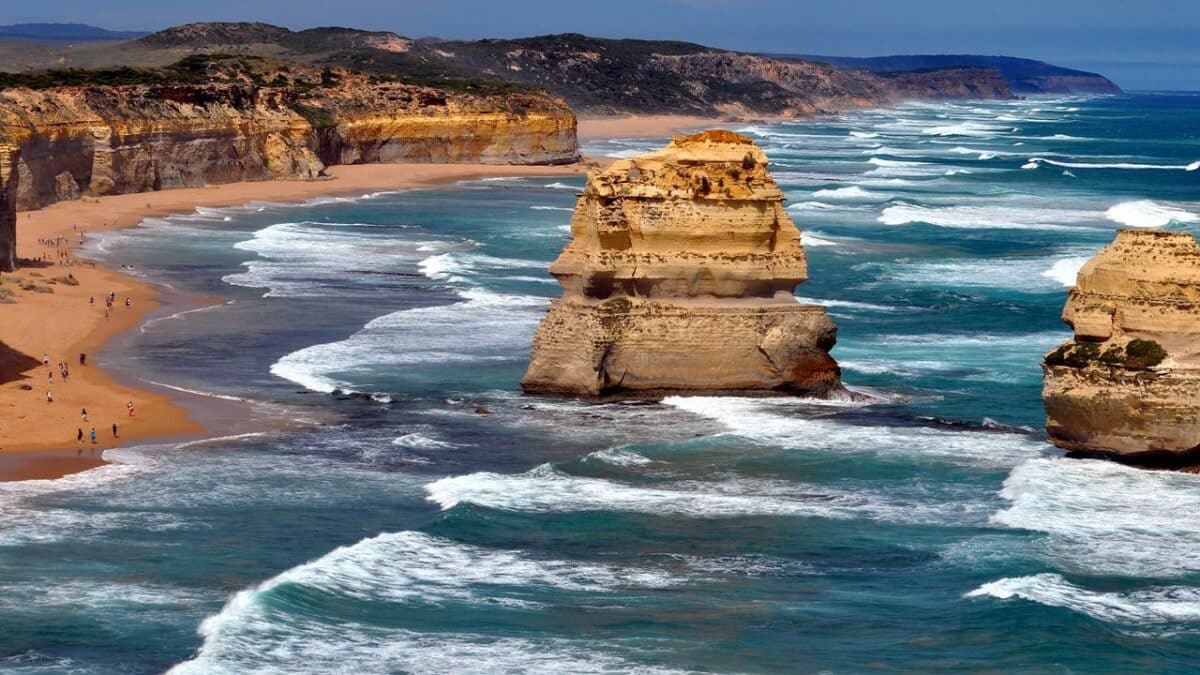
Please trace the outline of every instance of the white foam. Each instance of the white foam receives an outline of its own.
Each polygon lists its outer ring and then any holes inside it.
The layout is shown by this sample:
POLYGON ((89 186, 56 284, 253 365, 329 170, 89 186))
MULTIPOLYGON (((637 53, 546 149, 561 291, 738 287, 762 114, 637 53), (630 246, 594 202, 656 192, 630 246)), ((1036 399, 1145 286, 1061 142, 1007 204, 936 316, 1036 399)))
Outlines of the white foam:
POLYGON ((1200 160, 1186 165, 1166 165, 1124 162, 1108 163, 1092 163, 1066 162, 1040 157, 1031 157, 1023 168, 1038 168, 1041 163, 1065 168, 1082 169, 1114 169, 1137 170, 1181 170, 1191 172, 1200 169, 1200 160))
POLYGON ((570 185, 560 182, 553 182, 548 184, 544 185, 545 188, 558 189, 579 190, 582 189, 578 186, 570 185))
POLYGON ((866 139, 877 138, 880 134, 876 132, 850 131, 848 135, 855 138, 866 139))
POLYGON ((1200 476, 1173 472, 1146 471, 1106 461, 1059 458, 1038 458, 1022 463, 1012 470, 999 494, 1011 505, 990 518, 995 525, 1044 533, 1036 549, 1057 567, 1094 575, 1119 575, 1161 578, 1200 572, 1200 556, 1196 555, 1196 533, 1200 528, 1200 476))
POLYGON ((622 588, 665 588, 687 581, 659 571, 571 561, 538 559, 516 550, 487 549, 415 532, 384 533, 336 550, 232 596, 220 612, 204 620, 198 630, 204 641, 194 658, 171 669, 171 673, 312 672, 436 672, 497 670, 508 672, 602 672, 628 669, 631 665, 603 652, 601 644, 585 646, 551 639, 545 641, 487 638, 467 634, 421 633, 403 629, 357 624, 353 619, 326 622, 279 596, 295 589, 355 601, 411 606, 415 612, 451 603, 537 609, 526 597, 544 588, 562 592, 606 594, 622 588))
POLYGON ((796 300, 802 303, 849 309, 889 313, 903 311, 904 308, 894 306, 854 301, 816 298, 797 296, 796 300))
POLYGON ((842 245, 840 242, 825 238, 806 232, 801 232, 801 240, 802 246, 809 247, 829 247, 842 245))
POLYGON ((1002 579, 984 584, 964 595, 969 598, 988 597, 1003 600, 1018 598, 1048 606, 1065 608, 1105 622, 1123 624, 1142 629, 1148 624, 1189 623, 1200 622, 1200 588, 1185 586, 1155 587, 1127 592, 1095 592, 1074 585, 1058 574, 1043 573, 1036 575, 1002 579))
POLYGON ((894 195, 870 192, 858 186, 850 186, 834 189, 825 189, 819 190, 813 193, 813 197, 818 200, 823 199, 880 202, 890 200, 894 195))
POLYGON ((946 136, 989 137, 1008 130, 1008 128, 969 121, 946 125, 939 125, 924 129, 922 133, 927 135, 946 136))
POLYGON ((426 486, 429 500, 446 510, 465 503, 506 511, 544 513, 587 511, 629 512, 695 518, 723 518, 757 516, 791 516, 839 519, 865 518, 906 522, 938 522, 944 517, 936 506, 921 500, 907 501, 862 490, 842 491, 785 481, 728 478, 718 481, 680 481, 653 487, 637 486, 596 478, 571 476, 545 463, 525 473, 514 475, 482 472, 440 479, 426 486))
POLYGON ((1060 259, 1054 262, 1050 269, 1041 273, 1043 276, 1053 280, 1068 288, 1075 286, 1078 273, 1082 267, 1087 262, 1088 258, 1084 256, 1076 256, 1060 259))
POLYGON ((904 225, 920 223, 949 228, 988 229, 1072 230, 1081 229, 1070 225, 1094 222, 1102 217, 1101 212, 1047 208, 999 206, 974 206, 970 205, 935 207, 912 204, 894 204, 884 208, 877 221, 887 225, 904 225))
POLYGON ((421 247, 448 245, 438 242, 416 241, 394 235, 396 229, 406 227, 402 225, 380 226, 311 222, 277 223, 256 231, 252 239, 234 244, 235 248, 256 253, 260 257, 242 264, 246 271, 225 276, 222 281, 234 285, 269 289, 266 295, 270 297, 309 297, 356 293, 346 288, 347 280, 359 279, 354 270, 392 270, 398 261, 415 261, 422 257, 421 247))
POLYGON ((460 446, 417 432, 412 432, 401 435, 392 441, 393 445, 410 449, 425 450, 445 450, 454 449, 460 446))
POLYGON ((804 201, 791 204, 786 209, 790 211, 820 211, 831 210, 839 208, 838 206, 818 201, 804 201))
POLYGON ((616 466, 625 467, 643 466, 653 464, 652 460, 634 451, 619 447, 614 447, 592 452, 585 457, 584 461, 597 461, 616 466))
POLYGON ((311 346, 286 355, 270 367, 270 372, 314 391, 332 393, 341 389, 359 391, 373 388, 369 383, 382 375, 392 375, 405 369, 437 363, 465 363, 487 361, 516 360, 527 357, 528 343, 548 301, 538 296, 498 294, 479 287, 457 291, 464 301, 458 303, 398 311, 375 319, 345 340, 311 346))
MULTIPOLYGON (((871 426, 839 423, 836 419, 795 412, 796 402, 787 400, 720 397, 668 397, 664 403, 719 422, 734 434, 760 443, 787 448, 837 453, 862 452, 894 457, 904 456, 916 461, 932 461, 979 466, 1010 466, 1026 458, 1039 455, 1045 446, 1022 435, 946 430, 922 427, 871 426)), ((855 401, 835 402, 841 405, 864 405, 855 401)))
POLYGON ((1109 208, 1105 213, 1105 218, 1129 227, 1142 228, 1164 228, 1174 223, 1192 223, 1200 221, 1200 215, 1175 207, 1159 204, 1150 200, 1138 200, 1119 203, 1109 208))
POLYGON ((529 207, 532 210, 545 210, 560 211, 573 212, 574 208, 543 205, 534 205, 529 207))

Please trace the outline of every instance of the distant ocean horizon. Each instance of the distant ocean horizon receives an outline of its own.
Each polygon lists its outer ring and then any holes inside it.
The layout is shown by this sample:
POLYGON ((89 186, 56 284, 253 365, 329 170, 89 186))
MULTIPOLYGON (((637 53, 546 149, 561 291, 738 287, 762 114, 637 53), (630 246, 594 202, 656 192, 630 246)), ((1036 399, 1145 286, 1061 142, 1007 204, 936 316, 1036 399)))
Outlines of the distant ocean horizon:
MULTIPOLYGON (((294 422, 198 442, 149 444, 106 452, 117 463, 58 480, 0 484, 0 671, 24 673, 466 672, 1097 671, 1186 672, 1200 659, 1200 476, 1142 471, 1103 461, 1067 459, 1044 439, 1040 356, 1070 335, 1059 314, 1078 268, 1122 227, 1200 230, 1200 95, 1142 93, 1113 97, 1058 96, 1012 101, 919 102, 792 122, 731 125, 764 147, 808 253, 810 278, 795 295, 826 306, 839 327, 837 357, 848 385, 871 396, 871 402, 677 396, 652 405, 594 404, 520 394, 533 329, 560 288, 546 270, 566 242, 580 177, 482 179, 439 188, 320 198, 296 206, 263 202, 147 220, 140 228, 98 235, 87 252, 182 295, 219 296, 224 302, 202 312, 169 306, 108 355, 126 375, 238 400, 251 417, 294 422)), ((588 141, 583 154, 624 158, 661 146, 667 139, 588 141)))

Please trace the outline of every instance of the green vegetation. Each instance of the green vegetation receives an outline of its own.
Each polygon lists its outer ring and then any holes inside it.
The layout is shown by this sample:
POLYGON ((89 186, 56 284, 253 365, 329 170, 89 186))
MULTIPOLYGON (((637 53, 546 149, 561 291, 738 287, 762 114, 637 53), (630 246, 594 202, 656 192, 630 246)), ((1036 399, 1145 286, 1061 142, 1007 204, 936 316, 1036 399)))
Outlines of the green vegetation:
POLYGON ((1160 344, 1154 341, 1135 338, 1128 343, 1125 350, 1126 358, 1124 367, 1132 369, 1146 369, 1156 366, 1166 358, 1167 354, 1160 344))
POLYGON ((1099 346, 1094 343, 1076 343, 1072 342, 1061 346, 1046 356, 1045 363, 1051 366, 1065 366, 1073 368, 1082 368, 1097 360, 1100 355, 1099 346))
POLYGON ((301 104, 296 104, 292 108, 307 120, 311 126, 315 129, 331 128, 337 125, 335 119, 331 112, 322 108, 301 104))
POLYGON ((1167 357, 1167 353, 1160 344, 1154 341, 1134 338, 1123 348, 1117 345, 1111 345, 1102 354, 1097 343, 1068 343, 1060 346, 1045 357, 1045 364, 1049 366, 1064 366, 1074 368, 1082 368, 1096 362, 1113 367, 1118 367, 1130 370, 1146 370, 1159 364, 1167 357))

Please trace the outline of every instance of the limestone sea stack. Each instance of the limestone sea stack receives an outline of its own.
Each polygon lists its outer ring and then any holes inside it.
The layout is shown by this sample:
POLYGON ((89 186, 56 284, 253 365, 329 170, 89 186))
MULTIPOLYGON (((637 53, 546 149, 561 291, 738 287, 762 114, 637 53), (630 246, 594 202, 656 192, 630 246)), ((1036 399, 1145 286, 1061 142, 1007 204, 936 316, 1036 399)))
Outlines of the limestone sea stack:
POLYGON ((821 306, 797 303, 792 290, 807 278, 806 259, 798 230, 783 208, 783 195, 767 170, 767 157, 750 139, 728 131, 714 130, 677 138, 664 149, 613 163, 606 171, 590 174, 576 205, 571 227, 572 240, 549 269, 563 287, 563 296, 553 301, 534 338, 531 363, 522 384, 526 392, 576 395, 592 398, 651 397, 668 393, 779 392, 821 396, 843 391, 838 364, 828 353, 836 341, 836 327, 821 306))
POLYGON ((1074 330, 1074 337, 1045 356, 1043 400, 1046 406, 1048 435, 1055 445, 1082 456, 1105 456, 1136 464, 1178 467, 1200 465, 1200 246, 1191 234, 1151 230, 1121 230, 1113 242, 1098 253, 1079 272, 1076 286, 1070 292, 1062 317, 1074 330))

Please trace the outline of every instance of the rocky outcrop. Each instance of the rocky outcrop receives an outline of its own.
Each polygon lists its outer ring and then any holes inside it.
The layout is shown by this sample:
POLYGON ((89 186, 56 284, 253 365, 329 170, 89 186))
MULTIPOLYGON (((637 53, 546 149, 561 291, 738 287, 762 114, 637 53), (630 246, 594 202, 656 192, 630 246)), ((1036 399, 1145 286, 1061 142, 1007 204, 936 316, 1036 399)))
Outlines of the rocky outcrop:
POLYGON ((1150 230, 1121 230, 1112 244, 1104 248, 1081 269, 1075 288, 1071 290, 1062 317, 1074 330, 1074 338, 1045 355, 1043 399, 1046 407, 1048 433, 1054 444, 1076 454, 1108 456, 1134 463, 1175 466, 1200 464, 1200 246, 1191 234, 1150 230))
POLYGON ((16 255, 16 221, 17 163, 19 155, 17 147, 0 139, 0 271, 11 271, 15 269, 16 255))
POLYGON ((1040 61, 1015 57, 966 54, 950 55, 918 55, 910 54, 876 57, 853 57, 803 56, 808 60, 828 63, 844 68, 861 69, 888 76, 958 69, 978 69, 999 72, 1005 84, 1016 94, 1080 93, 1099 94, 1121 94, 1121 88, 1100 74, 1066 68, 1040 61))
MULTIPOLYGON (((533 92, 483 96, 375 80, 363 76, 326 70, 313 76, 327 85, 292 79, 277 87, 237 81, 200 84, 62 87, 36 90, 15 88, 0 91, 0 186, 6 189, 0 200, 0 269, 12 267, 2 254, 12 249, 12 209, 33 209, 64 199, 252 180, 318 178, 327 165, 378 162, 419 162, 537 164, 567 163, 578 159, 574 114, 561 102, 533 92)), ((290 67, 288 78, 296 78, 301 65, 290 67)))
POLYGON ((572 216, 572 240, 549 270, 563 286, 563 296, 553 301, 535 336, 530 367, 522 383, 527 392, 579 395, 587 397, 653 396, 668 392, 766 391, 824 395, 841 390, 839 367, 828 353, 835 343, 836 328, 822 307, 797 303, 792 289, 807 278, 806 259, 797 229, 782 207, 783 195, 766 168, 767 158, 751 140, 728 131, 709 131, 675 139, 665 149, 617 162, 604 172, 591 174, 572 216))
POLYGON ((991 68, 943 68, 932 70, 889 74, 883 78, 888 97, 893 100, 918 99, 1013 99, 1013 92, 999 71, 991 68))

